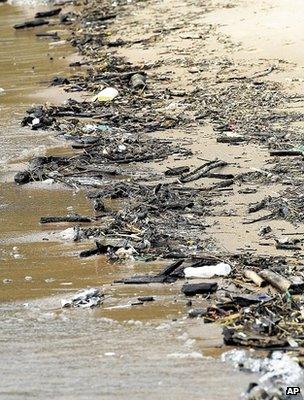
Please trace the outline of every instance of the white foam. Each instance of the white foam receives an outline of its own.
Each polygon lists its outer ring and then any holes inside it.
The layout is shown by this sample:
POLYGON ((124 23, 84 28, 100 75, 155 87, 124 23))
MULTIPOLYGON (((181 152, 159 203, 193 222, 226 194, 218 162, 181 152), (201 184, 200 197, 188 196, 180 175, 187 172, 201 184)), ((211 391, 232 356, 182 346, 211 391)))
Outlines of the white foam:
POLYGON ((46 0, 8 0, 8 4, 12 5, 23 6, 31 6, 44 5, 48 4, 48 1, 46 0))
POLYGON ((203 355, 201 353, 197 352, 192 352, 190 353, 172 353, 167 355, 168 358, 181 359, 188 359, 186 358, 195 359, 202 359, 203 357, 203 355))
POLYGON ((270 358, 258 358, 252 356, 253 352, 249 352, 242 350, 235 350, 237 349, 226 352, 222 356, 222 361, 231 363, 236 368, 242 365, 243 368, 252 372, 262 374, 259 380, 260 386, 266 388, 271 385, 275 386, 284 383, 284 385, 296 385, 304 381, 304 372, 297 362, 288 355, 278 351, 274 352, 270 358))

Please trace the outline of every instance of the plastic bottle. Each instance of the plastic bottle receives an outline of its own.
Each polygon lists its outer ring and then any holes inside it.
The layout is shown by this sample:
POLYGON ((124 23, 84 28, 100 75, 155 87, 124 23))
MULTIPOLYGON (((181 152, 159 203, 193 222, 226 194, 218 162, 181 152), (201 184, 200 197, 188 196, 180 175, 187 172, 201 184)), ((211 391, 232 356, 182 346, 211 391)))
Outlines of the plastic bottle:
POLYGON ((218 264, 199 267, 193 268, 195 267, 188 267, 184 269, 184 273, 186 278, 211 278, 215 276, 227 276, 229 275, 231 271, 231 266, 228 264, 224 263, 220 263, 218 264))

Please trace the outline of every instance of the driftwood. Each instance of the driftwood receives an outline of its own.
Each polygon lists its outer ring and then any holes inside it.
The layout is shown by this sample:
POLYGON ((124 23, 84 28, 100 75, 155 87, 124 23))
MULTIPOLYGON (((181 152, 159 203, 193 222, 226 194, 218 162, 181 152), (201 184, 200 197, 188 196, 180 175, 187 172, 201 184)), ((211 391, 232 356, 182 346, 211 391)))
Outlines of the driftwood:
POLYGON ((151 276, 147 275, 145 276, 135 276, 128 278, 127 278, 120 280, 114 281, 115 283, 134 284, 140 284, 159 283, 166 283, 175 282, 173 281, 177 280, 170 277, 164 276, 151 276))
POLYGON ((292 250, 297 251, 302 250, 302 247, 298 245, 286 243, 282 243, 278 242, 276 244, 276 249, 285 250, 292 250))
POLYGON ((194 181, 206 176, 212 169, 223 167, 227 165, 227 162, 223 161, 215 160, 214 161, 210 161, 204 164, 193 171, 186 175, 183 175, 180 179, 180 181, 184 183, 194 181))
POLYGON ((286 149, 287 150, 273 150, 269 152, 270 156, 301 156, 303 155, 303 151, 294 150, 290 150, 286 149))
POLYGON ((40 222, 41 224, 52 223, 70 222, 77 223, 86 222, 84 223, 91 222, 91 219, 85 216, 75 215, 69 215, 67 216, 53 216, 41 217, 40 222))
POLYGON ((207 176, 208 178, 217 179, 228 179, 226 180, 234 179, 234 175, 233 174, 229 174, 213 173, 208 173, 207 176))
POLYGON ((274 217, 276 213, 272 212, 268 214, 257 218, 255 219, 243 221, 242 224, 251 224, 253 223, 262 221, 270 219, 274 217))
POLYGON ((162 270, 157 276, 167 276, 171 274, 179 267, 183 264, 184 260, 176 260, 178 261, 174 262, 162 270))
POLYGON ((121 280, 115 281, 116 283, 133 284, 138 284, 161 283, 171 283, 177 280, 178 276, 172 276, 171 274, 180 267, 184 260, 179 260, 174 262, 166 267, 159 273, 155 275, 148 275, 142 276, 140 275, 127 278, 121 280))
POLYGON ((179 167, 171 168, 170 167, 165 171, 165 175, 168 176, 174 176, 184 174, 188 172, 189 172, 190 168, 187 166, 183 166, 179 167))
POLYGON ((119 246, 115 246, 108 244, 103 244, 100 242, 96 240, 95 243, 96 246, 93 248, 80 252, 79 256, 82 258, 84 258, 99 254, 99 255, 106 254, 109 250, 113 252, 117 251, 119 248, 119 246))
POLYGON ((31 28, 46 25, 50 22, 43 19, 35 19, 37 20, 26 21, 26 22, 14 25, 14 29, 20 29, 31 28))
POLYGON ((245 142, 246 140, 246 138, 242 136, 220 136, 215 140, 219 143, 236 143, 245 142))
POLYGON ((138 297, 137 300, 140 302, 151 302, 155 300, 153 296, 140 296, 142 297, 138 297))
POLYGON ((40 32, 35 34, 36 37, 40 37, 44 38, 43 37, 55 39, 59 39, 59 37, 58 32, 50 33, 52 32, 40 32))
POLYGON ((248 208, 248 212, 251 213, 253 213, 261 210, 265 207, 267 203, 267 199, 264 199, 259 202, 255 203, 251 203, 248 208))
POLYGON ((35 15, 35 18, 45 18, 55 16, 59 14, 61 12, 62 8, 57 8, 55 9, 47 11, 39 12, 38 11, 35 15))

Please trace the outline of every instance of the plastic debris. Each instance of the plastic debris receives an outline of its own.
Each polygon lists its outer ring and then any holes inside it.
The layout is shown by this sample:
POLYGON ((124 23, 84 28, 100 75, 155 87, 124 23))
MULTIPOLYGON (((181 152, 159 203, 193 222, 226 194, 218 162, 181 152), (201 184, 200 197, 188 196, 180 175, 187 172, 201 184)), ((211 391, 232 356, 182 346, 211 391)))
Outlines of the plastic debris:
POLYGON ((231 268, 229 264, 223 263, 219 263, 219 264, 207 266, 197 267, 188 267, 184 269, 185 277, 188 278, 211 278, 215 276, 228 276, 231 272, 231 268))
POLYGON ((133 254, 137 253, 135 249, 132 247, 127 248, 120 247, 115 253, 119 260, 134 261, 134 257, 133 254))
POLYGON ((61 307, 64 308, 78 307, 85 308, 90 308, 95 307, 100 305, 104 296, 105 295, 101 293, 100 289, 95 288, 91 288, 89 289, 83 290, 77 293, 73 296, 71 300, 62 300, 61 303, 61 307))
POLYGON ((117 89, 111 87, 107 87, 100 91, 93 99, 93 101, 106 102, 113 100, 114 98, 118 96, 119 93, 117 89))
POLYGON ((191 309, 188 314, 189 318, 198 318, 203 317, 207 315, 208 311, 206 308, 197 308, 195 309, 191 309))
POLYGON ((142 74, 133 74, 130 80, 130 87, 131 85, 133 89, 143 89, 146 85, 146 76, 142 74))

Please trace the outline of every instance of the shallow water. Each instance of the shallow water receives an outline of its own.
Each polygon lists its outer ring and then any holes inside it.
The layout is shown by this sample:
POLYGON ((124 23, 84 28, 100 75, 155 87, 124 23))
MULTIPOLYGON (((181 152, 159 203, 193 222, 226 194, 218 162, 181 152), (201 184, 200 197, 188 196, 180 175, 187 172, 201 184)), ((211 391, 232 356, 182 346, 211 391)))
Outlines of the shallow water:
MULTIPOLYGON (((62 289, 62 283, 69 281, 72 267, 75 274, 71 287, 80 287, 79 279, 87 278, 88 272, 79 261, 74 247, 75 263, 71 264, 71 255, 63 256, 66 252, 66 246, 54 239, 53 230, 39 226, 40 215, 65 215, 69 212, 90 213, 91 210, 83 194, 39 184, 25 187, 18 187, 11 182, 14 171, 23 167, 18 165, 18 161, 24 160, 32 154, 44 154, 48 146, 60 144, 49 132, 36 132, 20 126, 20 122, 28 108, 33 104, 48 101, 48 94, 54 92, 44 90, 53 76, 66 74, 69 70, 66 58, 73 54, 73 49, 66 44, 53 47, 50 40, 36 37, 34 33, 54 29, 53 27, 16 31, 12 28, 14 24, 32 18, 38 8, 14 6, 3 3, 0 7, 0 70, 1 76, 0 85, 4 90, 0 96, 0 118, 1 122, 0 135, 0 157, 2 168, 0 179, 0 283, 2 287, 0 293, 0 300, 5 301, 45 296, 51 294, 55 288, 62 289), (3 279, 12 280, 11 284, 2 284, 3 279), (25 277, 31 277, 32 281, 25 281, 25 277), (42 92, 46 96, 42 100, 42 92)), ((57 96, 61 98, 61 92, 57 90, 57 96)), ((43 10, 46 6, 41 6, 38 10, 43 10)), ((64 37, 65 31, 58 33, 64 37)), ((60 230, 68 227, 63 225, 60 230)), ((88 278, 88 284, 92 283, 88 278)))
POLYGON ((67 46, 51 49, 48 40, 36 39, 33 30, 15 32, 10 26, 34 15, 35 9, 25 9, 7 4, 0 6, 0 58, 1 86, 4 90, 0 97, 1 138, 0 155, 2 163, 0 192, 0 399, 152 399, 181 399, 198 400, 237 399, 253 376, 245 376, 216 360, 202 357, 201 350, 205 351, 206 344, 202 345, 191 337, 205 337, 218 341, 218 333, 213 339, 200 324, 191 333, 183 318, 186 312, 186 300, 182 297, 178 286, 164 285, 152 285, 148 288, 111 286, 113 279, 162 267, 147 264, 127 265, 108 264, 101 256, 84 261, 77 256, 81 248, 91 246, 62 240, 61 232, 68 228, 68 224, 46 227, 39 225, 40 215, 64 215, 72 211, 91 216, 92 211, 83 194, 65 189, 38 183, 17 188, 12 181, 12 173, 20 167, 17 162, 32 153, 42 154, 48 145, 57 143, 48 132, 40 133, 20 127, 20 121, 29 105, 41 102, 42 81, 48 81, 52 76, 67 73, 68 67, 63 57, 73 53, 67 46), (76 290, 88 286, 103 286, 107 297, 104 306, 95 310, 60 310, 60 300, 76 290), (156 300, 149 304, 132 306, 138 295, 154 295, 156 300))
MULTIPOLYGON (((27 7, 13 6, 6 4, 0 4, 0 86, 3 90, 0 94, 0 116, 1 124, 0 137, 1 141, 0 156, 0 164, 5 164, 8 160, 26 156, 28 151, 38 147, 44 148, 47 143, 54 143, 47 135, 20 128, 20 122, 23 117, 27 108, 36 102, 35 96, 47 85, 41 81, 49 81, 53 75, 64 73, 67 69, 67 65, 63 58, 73 52, 65 45, 52 49, 49 40, 37 38, 34 33, 47 30, 44 28, 16 31, 12 28, 14 24, 33 17, 35 9, 27 7)), ((48 30, 53 29, 49 26, 48 30)))

